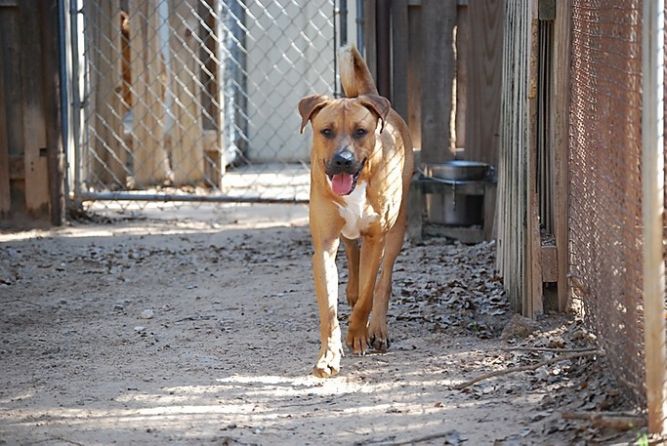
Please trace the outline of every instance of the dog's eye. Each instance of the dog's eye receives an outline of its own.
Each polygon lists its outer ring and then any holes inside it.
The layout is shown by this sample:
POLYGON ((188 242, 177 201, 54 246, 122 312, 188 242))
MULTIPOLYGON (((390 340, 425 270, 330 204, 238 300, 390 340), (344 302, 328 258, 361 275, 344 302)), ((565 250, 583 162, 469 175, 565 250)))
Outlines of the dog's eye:
POLYGON ((358 139, 363 137, 367 135, 368 133, 369 132, 365 129, 363 128, 357 128, 354 133, 354 137, 358 139))
POLYGON ((334 134, 333 130, 329 128, 324 128, 326 129, 323 129, 319 132, 326 138, 331 138, 335 135, 334 134))

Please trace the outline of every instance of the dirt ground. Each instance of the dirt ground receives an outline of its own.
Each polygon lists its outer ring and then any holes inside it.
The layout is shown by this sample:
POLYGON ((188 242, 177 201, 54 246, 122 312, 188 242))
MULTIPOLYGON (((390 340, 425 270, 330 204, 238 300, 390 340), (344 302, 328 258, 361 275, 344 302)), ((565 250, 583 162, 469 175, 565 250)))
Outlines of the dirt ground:
MULTIPOLYGON (((524 333, 501 332, 511 318, 500 280, 493 271, 493 244, 465 246, 441 238, 406 246, 397 263, 389 323, 392 345, 389 353, 344 357, 340 376, 322 381, 309 375, 318 351, 318 319, 310 270, 310 244, 304 206, 201 206, 158 211, 146 207, 141 213, 77 223, 56 230, 6 231, 0 232, 0 444, 79 445, 117 444, 362 445, 435 444, 461 445, 605 444, 637 436, 597 431, 584 424, 562 420, 559 413, 566 408, 585 410, 623 407, 622 398, 601 378, 595 357, 583 357, 493 379, 457 391, 453 386, 490 371, 552 358, 554 353, 501 350, 516 345, 567 348, 589 346, 589 339, 573 318, 548 317, 524 333)), ((343 330, 349 313, 344 296, 344 255, 339 258, 341 280, 340 307, 343 330)))

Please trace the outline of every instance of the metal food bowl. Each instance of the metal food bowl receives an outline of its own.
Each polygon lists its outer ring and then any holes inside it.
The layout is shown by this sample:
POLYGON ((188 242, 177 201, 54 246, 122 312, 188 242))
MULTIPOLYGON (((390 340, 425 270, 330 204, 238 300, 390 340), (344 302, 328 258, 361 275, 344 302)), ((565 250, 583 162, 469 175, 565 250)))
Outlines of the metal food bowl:
POLYGON ((478 181, 483 180, 486 176, 489 168, 488 164, 474 161, 458 160, 454 160, 436 164, 430 164, 426 166, 428 176, 435 178, 453 181, 478 181))
POLYGON ((454 160, 442 163, 425 165, 426 179, 434 185, 426 196, 427 221, 450 226, 474 226, 483 224, 484 200, 483 189, 489 175, 489 165, 481 162, 458 160, 454 160))

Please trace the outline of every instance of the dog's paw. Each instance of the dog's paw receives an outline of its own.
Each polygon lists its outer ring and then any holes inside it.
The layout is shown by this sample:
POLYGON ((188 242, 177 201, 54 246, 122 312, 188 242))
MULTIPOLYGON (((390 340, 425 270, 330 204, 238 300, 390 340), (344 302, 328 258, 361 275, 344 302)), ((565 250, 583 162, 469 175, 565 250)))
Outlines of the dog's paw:
POLYGON ((376 351, 385 353, 389 349, 390 345, 390 340, 388 335, 388 331, 386 321, 374 321, 372 318, 369 324, 369 345, 376 351))
POLYGON ((349 348, 356 354, 365 354, 368 344, 369 339, 368 336, 368 331, 366 326, 355 328, 351 326, 348 331, 346 339, 346 343, 349 348))
POLYGON ((328 349, 322 353, 313 368, 313 375, 320 378, 327 378, 332 377, 338 374, 340 370, 340 365, 342 354, 342 348, 336 348, 334 349, 328 349))

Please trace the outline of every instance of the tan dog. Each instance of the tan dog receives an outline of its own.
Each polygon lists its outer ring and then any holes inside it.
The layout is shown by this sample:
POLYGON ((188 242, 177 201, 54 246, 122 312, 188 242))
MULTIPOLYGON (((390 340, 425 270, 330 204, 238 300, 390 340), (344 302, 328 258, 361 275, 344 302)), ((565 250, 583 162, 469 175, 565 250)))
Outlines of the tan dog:
POLYGON ((299 111, 302 117, 301 132, 310 120, 314 129, 311 156, 310 226, 314 250, 313 271, 320 316, 321 349, 313 373, 321 377, 333 376, 339 371, 342 352, 341 333, 337 316, 338 276, 335 260, 341 236, 348 261, 349 275, 346 291, 348 302, 352 307, 346 343, 356 354, 363 354, 369 345, 379 351, 385 351, 389 346, 386 316, 391 291, 392 269, 403 242, 406 223, 408 187, 413 171, 412 145, 407 126, 386 98, 379 96, 367 66, 355 47, 348 47, 341 50, 341 81, 347 98, 334 100, 320 95, 307 96, 299 102, 299 111))

